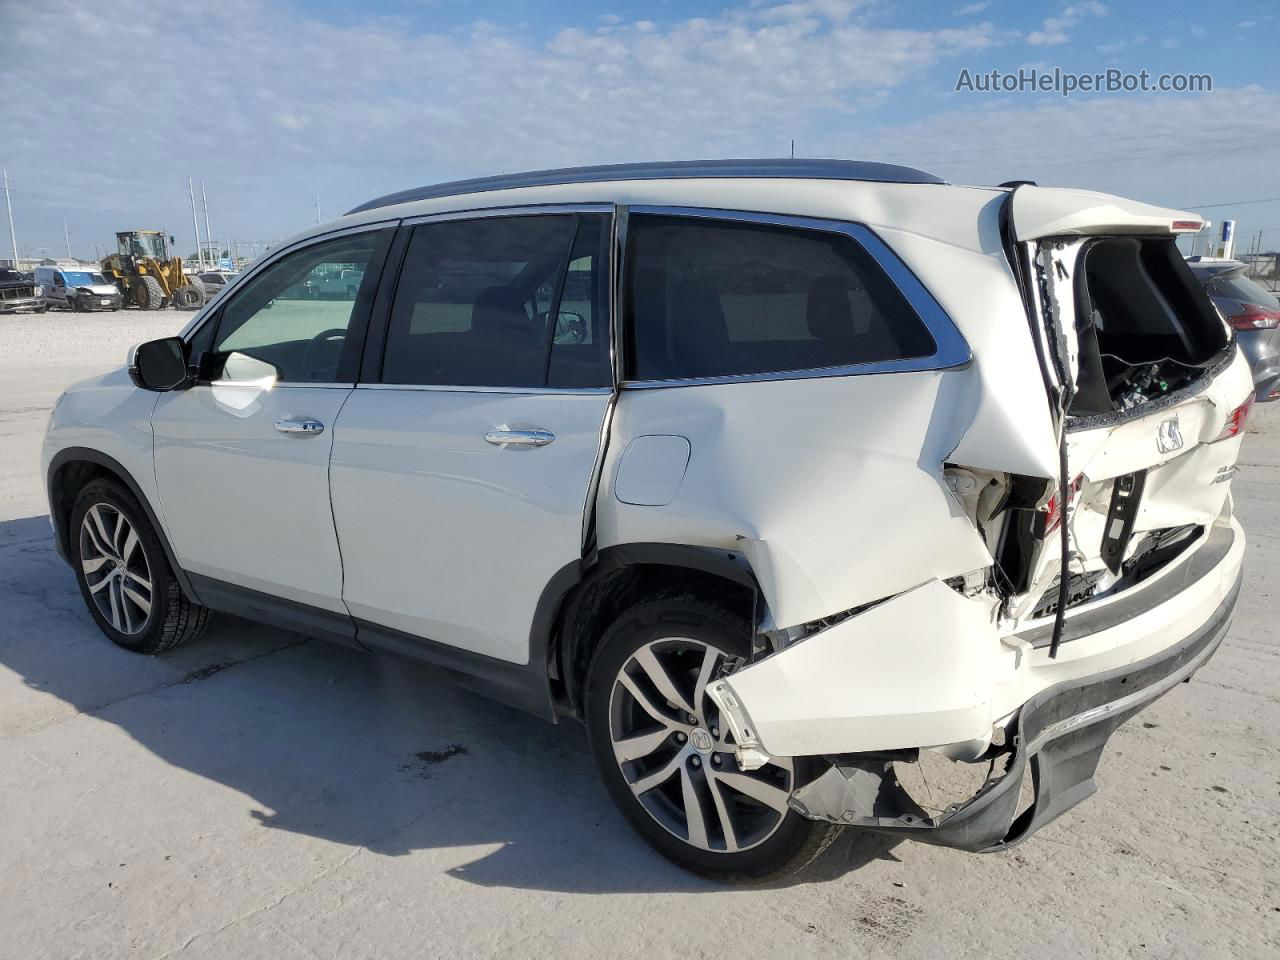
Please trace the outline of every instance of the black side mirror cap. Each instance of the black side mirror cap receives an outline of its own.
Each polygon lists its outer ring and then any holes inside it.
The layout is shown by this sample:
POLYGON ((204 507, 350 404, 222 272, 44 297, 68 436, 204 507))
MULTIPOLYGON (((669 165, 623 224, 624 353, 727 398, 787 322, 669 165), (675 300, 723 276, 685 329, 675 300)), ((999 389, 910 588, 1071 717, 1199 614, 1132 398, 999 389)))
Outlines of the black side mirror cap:
POLYGON ((129 374, 134 384, 143 389, 160 392, 184 388, 192 383, 192 379, 188 364, 186 343, 179 337, 169 337, 144 343, 134 348, 129 363, 129 374))

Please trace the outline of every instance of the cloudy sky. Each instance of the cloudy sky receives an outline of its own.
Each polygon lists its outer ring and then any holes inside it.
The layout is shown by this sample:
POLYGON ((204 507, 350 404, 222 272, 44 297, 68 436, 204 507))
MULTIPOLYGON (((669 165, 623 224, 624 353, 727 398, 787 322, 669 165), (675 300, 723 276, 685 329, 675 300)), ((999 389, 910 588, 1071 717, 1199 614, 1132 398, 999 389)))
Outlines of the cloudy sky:
POLYGON ((206 181, 213 235, 245 242, 277 240, 314 221, 316 194, 326 220, 380 193, 447 179, 566 165, 636 160, 785 156, 794 138, 797 155, 883 160, 917 166, 957 182, 992 183, 1014 178, 1099 189, 1239 220, 1242 238, 1264 229, 1266 246, 1280 248, 1280 198, 1280 183, 1280 83, 1276 68, 1280 24, 1273 0, 1029 3, 1012 0, 789 0, 615 2, 456 0, 225 0, 157 6, 152 0, 0 0, 0 164, 8 169, 21 252, 63 254, 65 219, 75 255, 88 257, 120 228, 166 226, 184 251, 194 248, 186 178, 206 181), (1035 67, 1080 72, 1108 70, 1210 73, 1212 93, 1124 94, 981 93, 955 90, 959 74, 1035 67))

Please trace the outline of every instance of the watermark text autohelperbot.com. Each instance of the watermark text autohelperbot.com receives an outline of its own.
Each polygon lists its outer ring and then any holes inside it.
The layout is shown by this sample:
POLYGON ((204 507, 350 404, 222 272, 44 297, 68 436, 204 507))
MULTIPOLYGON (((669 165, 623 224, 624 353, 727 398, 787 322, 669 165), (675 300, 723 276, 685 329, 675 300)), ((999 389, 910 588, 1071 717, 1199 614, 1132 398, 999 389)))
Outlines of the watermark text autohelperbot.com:
POLYGON ((1000 93, 1057 93, 1064 97, 1077 93, 1125 93, 1212 92, 1214 80, 1210 74, 1186 73, 1167 73, 1153 74, 1146 70, 1131 72, 1113 68, 1093 73, 1077 73, 1055 69, 1023 68, 1016 71, 990 71, 974 72, 965 68, 960 71, 955 88, 955 92, 1000 93))

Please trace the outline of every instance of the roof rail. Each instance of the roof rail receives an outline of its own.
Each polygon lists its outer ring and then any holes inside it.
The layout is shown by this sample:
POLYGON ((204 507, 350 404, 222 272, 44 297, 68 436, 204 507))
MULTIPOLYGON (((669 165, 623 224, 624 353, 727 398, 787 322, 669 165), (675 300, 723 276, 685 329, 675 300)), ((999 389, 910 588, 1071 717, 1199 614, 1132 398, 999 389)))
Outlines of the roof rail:
POLYGON ((537 186, 614 181, 698 178, 792 178, 924 184, 944 184, 942 179, 914 168, 877 162, 822 159, 784 159, 705 160, 638 163, 564 168, 470 179, 425 186, 390 194, 367 202, 348 211, 348 215, 401 203, 473 193, 537 186))

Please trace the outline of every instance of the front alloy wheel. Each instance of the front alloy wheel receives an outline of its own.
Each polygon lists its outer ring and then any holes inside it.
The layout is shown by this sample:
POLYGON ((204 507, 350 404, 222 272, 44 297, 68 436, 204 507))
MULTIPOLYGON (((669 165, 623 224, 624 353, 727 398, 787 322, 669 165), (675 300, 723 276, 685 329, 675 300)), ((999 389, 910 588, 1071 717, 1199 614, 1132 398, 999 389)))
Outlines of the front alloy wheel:
POLYGON ((89 594, 101 615, 117 631, 127 637, 137 636, 144 631, 151 616, 153 597, 152 577, 149 563, 137 532, 123 514, 113 505, 104 502, 94 504, 85 512, 81 524, 79 540, 81 568, 89 594))
POLYGON ((134 652, 156 654, 198 637, 208 620, 208 611, 185 596, 170 566, 160 539, 134 494, 113 480, 103 478, 90 481, 79 491, 69 517, 67 546, 84 600, 97 626, 115 643, 134 652))

